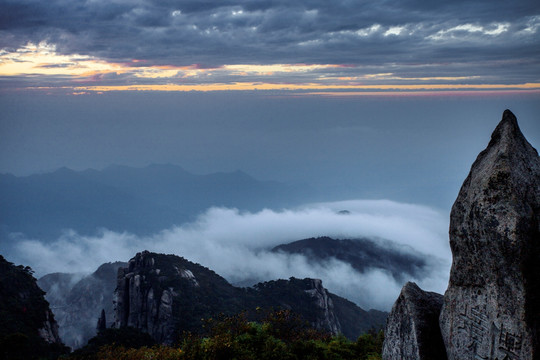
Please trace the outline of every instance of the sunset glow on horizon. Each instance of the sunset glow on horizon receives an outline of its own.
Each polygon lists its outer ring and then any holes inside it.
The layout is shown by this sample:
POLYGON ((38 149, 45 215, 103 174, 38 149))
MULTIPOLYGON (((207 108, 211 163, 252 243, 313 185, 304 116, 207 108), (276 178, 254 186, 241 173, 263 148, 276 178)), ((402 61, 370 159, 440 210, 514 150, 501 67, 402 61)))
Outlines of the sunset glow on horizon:
POLYGON ((123 62, 112 62, 86 55, 75 54, 71 55, 58 54, 54 45, 43 42, 38 44, 29 43, 15 51, 9 52, 5 50, 0 53, 0 77, 8 78, 24 78, 29 80, 17 89, 39 91, 63 90, 78 95, 89 92, 134 91, 184 92, 191 91, 249 91, 258 90, 307 91, 304 95, 311 95, 313 91, 333 93, 339 96, 383 95, 390 92, 426 94, 436 95, 442 91, 449 92, 466 90, 470 92, 480 91, 486 94, 495 94, 501 91, 512 91, 535 92, 540 91, 540 83, 533 82, 519 83, 489 83, 480 76, 414 76, 406 77, 397 75, 391 72, 379 73, 369 73, 370 68, 354 65, 328 64, 244 64, 221 65, 214 67, 201 67, 197 64, 182 66, 149 64, 145 61, 135 59, 123 62))

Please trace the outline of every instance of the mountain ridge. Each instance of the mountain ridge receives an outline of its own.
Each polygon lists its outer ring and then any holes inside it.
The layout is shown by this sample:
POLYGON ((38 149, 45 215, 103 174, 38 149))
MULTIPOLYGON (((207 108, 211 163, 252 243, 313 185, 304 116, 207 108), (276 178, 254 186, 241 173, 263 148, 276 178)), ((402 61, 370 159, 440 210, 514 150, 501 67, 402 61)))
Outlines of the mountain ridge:
MULTIPOLYGON (((51 172, 20 177, 9 174, 0 174, 0 224, 4 246, 11 241, 9 233, 21 233, 27 236, 47 241, 57 238, 67 229, 72 229, 83 235, 93 235, 100 227, 121 232, 125 231, 141 235, 148 235, 170 227, 194 220, 200 213, 213 206, 231 207, 249 211, 257 211, 266 208, 279 208, 300 204, 306 197, 309 191, 299 186, 270 181, 260 181, 241 171, 214 173, 203 175, 192 174, 179 166, 167 164, 153 164, 143 168, 116 165, 101 170, 87 169, 79 172, 64 167, 51 172)), ((8 250, 0 248, 5 254, 8 250)))
POLYGON ((257 314, 253 312, 258 308, 267 309, 276 308, 287 309, 297 313, 306 319, 313 327, 336 335, 341 332, 346 336, 353 339, 372 328, 379 329, 383 326, 386 313, 374 311, 368 312, 342 298, 328 292, 322 285, 322 280, 305 278, 301 279, 291 278, 264 282, 248 288, 239 288, 232 285, 213 271, 199 264, 193 263, 177 255, 152 253, 144 250, 130 260, 127 267, 119 269, 114 299, 115 307, 115 328, 133 326, 151 334, 156 341, 170 343, 174 341, 173 335, 179 331, 196 331, 200 326, 201 319, 214 317, 220 313, 231 315, 245 311, 252 317, 257 314), (338 316, 348 314, 349 318, 342 323, 338 316), (351 326, 351 321, 363 326, 351 326), (343 308, 335 311, 336 306, 343 308))
POLYGON ((178 331, 200 331, 201 319, 214 317, 221 313, 233 315, 247 310, 252 318, 258 316, 256 308, 272 308, 291 309, 300 314, 315 327, 335 334, 342 333, 352 340, 371 329, 382 329, 387 313, 376 310, 365 311, 352 302, 328 291, 322 285, 321 280, 288 278, 261 282, 251 287, 240 287, 232 285, 224 278, 212 270, 177 255, 152 253, 145 251, 138 254, 127 263, 104 263, 93 273, 75 281, 69 274, 56 273, 45 275, 37 283, 47 292, 46 296, 60 325, 60 333, 66 344, 74 348, 82 347, 96 332, 96 325, 102 308, 106 314, 106 326, 119 328, 131 326, 152 334, 157 341, 170 343, 178 331))
POLYGON ((312 261, 327 261, 334 259, 345 262, 361 273, 373 268, 381 269, 385 271, 389 271, 396 280, 401 281, 408 276, 418 277, 428 271, 429 260, 423 255, 405 247, 393 244, 389 247, 390 241, 381 240, 377 241, 367 238, 341 239, 337 239, 326 236, 309 238, 278 245, 270 250, 274 252, 280 252, 292 254, 302 254, 312 261))

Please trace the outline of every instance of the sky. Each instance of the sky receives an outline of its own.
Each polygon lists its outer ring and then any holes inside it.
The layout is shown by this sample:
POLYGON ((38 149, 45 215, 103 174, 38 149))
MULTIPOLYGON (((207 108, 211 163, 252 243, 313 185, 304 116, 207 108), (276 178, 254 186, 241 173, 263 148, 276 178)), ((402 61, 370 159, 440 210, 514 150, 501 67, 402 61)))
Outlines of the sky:
POLYGON ((448 207, 471 162, 507 107, 514 111, 532 145, 538 144, 540 99, 540 4, 536 1, 454 1, 441 3, 424 1, 251 1, 53 0, 0 0, 0 172, 26 175, 66 166, 75 169, 102 168, 112 164, 143 166, 153 163, 174 163, 196 173, 242 170, 262 180, 324 184, 328 192, 339 188, 342 196, 383 197, 412 202, 425 191, 424 203, 441 191, 432 188, 432 183, 447 184, 448 193, 429 204, 448 207), (403 179, 399 186, 388 179, 403 179))
MULTIPOLYGON (((540 148, 540 3, 536 0, 421 1, 417 0, 358 1, 210 0, 0 0, 0 172, 21 176, 50 171, 65 166, 76 170, 101 169, 114 164, 142 167, 154 163, 175 163, 194 173, 242 170, 260 180, 272 180, 315 187, 336 201, 389 201, 407 214, 407 205, 431 209, 446 219, 458 191, 478 153, 484 149, 505 108, 513 111, 525 136, 535 148, 540 148)), ((83 250, 88 239, 75 234, 69 239, 83 250)), ((423 217, 427 228, 433 220, 446 232, 448 223, 423 217)), ((449 252, 436 246, 437 255, 448 260, 449 252)), ((163 229, 166 234, 178 234, 182 229, 163 229)), ((34 244, 40 239, 24 239, 20 244, 34 244)), ((158 233, 156 243, 169 244, 158 233)), ((431 287, 440 291, 445 281, 431 287)), ((207 262, 219 264, 210 255, 207 262)), ((400 288, 392 283, 393 294, 400 288)), ((110 239, 104 235, 94 240, 110 239)), ((194 251, 193 256, 205 263, 194 251)))
POLYGON ((44 91, 59 90, 76 94, 126 90, 191 91, 274 89, 306 90, 311 92, 405 90, 539 90, 539 57, 540 6, 536 0, 501 1, 497 0, 434 2, 417 0, 372 2, 343 0, 331 1, 275 1, 261 0, 239 1, 76 0, 1 0, 0 5, 0 69, 2 92, 29 89, 44 91))

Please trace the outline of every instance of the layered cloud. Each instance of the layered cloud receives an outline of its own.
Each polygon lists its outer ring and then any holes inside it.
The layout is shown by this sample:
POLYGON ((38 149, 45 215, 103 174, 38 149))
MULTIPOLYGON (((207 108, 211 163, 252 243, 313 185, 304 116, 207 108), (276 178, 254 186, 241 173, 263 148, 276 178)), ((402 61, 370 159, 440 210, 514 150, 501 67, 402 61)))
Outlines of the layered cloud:
POLYGON ((65 79, 77 79, 80 90, 169 90, 286 89, 328 89, 333 87, 360 89, 367 84, 418 85, 443 83, 455 87, 462 84, 520 85, 540 82, 539 47, 540 7, 536 1, 522 0, 516 4, 500 1, 457 2, 434 4, 419 1, 355 2, 342 0, 329 2, 315 1, 152 1, 94 0, 85 2, 24 0, 1 0, 0 8, 0 75, 12 77, 18 75, 42 75, 33 79, 33 86, 76 86, 65 79), (44 48, 56 56, 46 61, 44 48), (257 68, 253 65, 273 65, 272 69, 257 68))
POLYGON ((329 289, 356 302, 363 307, 385 309, 390 307, 403 284, 382 267, 359 273, 348 264, 335 260, 314 263, 301 255, 290 255, 268 251, 274 246, 306 238, 325 235, 337 238, 370 237, 382 246, 406 254, 424 257, 429 267, 414 279, 427 289, 441 292, 445 289, 450 262, 450 256, 447 237, 447 221, 445 216, 426 207, 386 201, 369 201, 363 200, 316 204, 297 209, 278 212, 267 210, 256 213, 241 213, 233 209, 211 208, 195 222, 165 230, 147 238, 125 233, 119 233, 103 230, 96 236, 82 236, 70 231, 52 243, 44 243, 38 240, 18 239, 10 261, 31 265, 39 275, 54 272, 90 272, 96 269, 101 263, 120 260, 127 261, 137 252, 147 249, 153 251, 177 254, 212 269, 232 282, 246 284, 279 278, 300 277, 319 277, 329 289), (341 214, 340 210, 348 210, 348 214, 341 214))

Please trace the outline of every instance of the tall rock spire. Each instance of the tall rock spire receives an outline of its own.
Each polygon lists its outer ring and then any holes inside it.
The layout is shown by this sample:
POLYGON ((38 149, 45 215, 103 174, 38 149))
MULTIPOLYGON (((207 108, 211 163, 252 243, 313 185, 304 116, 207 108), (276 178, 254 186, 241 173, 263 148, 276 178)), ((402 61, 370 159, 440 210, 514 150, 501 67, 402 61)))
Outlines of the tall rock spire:
POLYGON ((478 155, 452 209, 450 219, 450 244, 453 256, 449 285, 444 297, 444 302, 440 318, 440 326, 449 359, 517 359, 540 359, 540 159, 537 152, 525 139, 512 112, 506 110, 501 121, 493 133, 487 148, 478 155))

